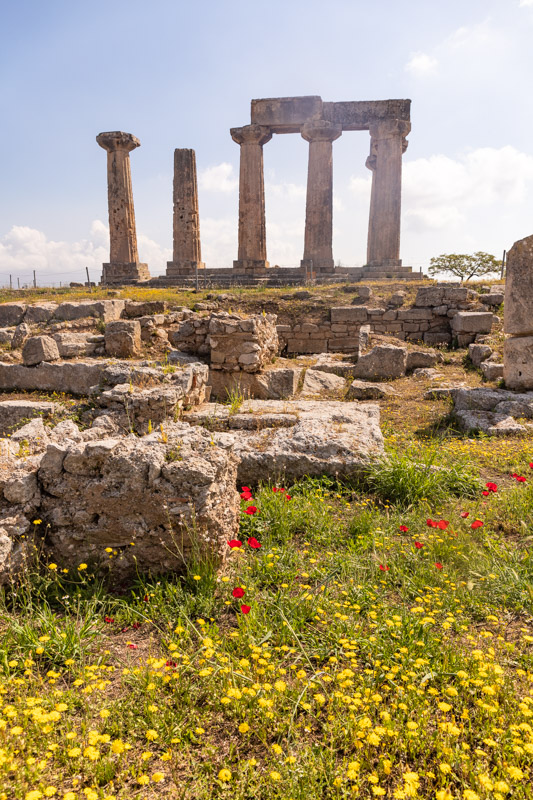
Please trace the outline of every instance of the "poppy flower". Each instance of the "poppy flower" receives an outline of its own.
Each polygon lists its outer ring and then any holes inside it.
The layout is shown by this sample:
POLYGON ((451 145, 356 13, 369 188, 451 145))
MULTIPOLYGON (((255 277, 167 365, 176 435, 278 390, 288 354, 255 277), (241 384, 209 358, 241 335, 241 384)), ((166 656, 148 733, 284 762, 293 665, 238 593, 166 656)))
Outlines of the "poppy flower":
POLYGON ((250 537, 247 541, 249 546, 253 549, 260 549, 261 545, 259 541, 254 537, 250 537))
POLYGON ((242 546, 242 542, 238 540, 234 539, 231 540, 226 543, 231 547, 229 548, 239 548, 242 546))
POLYGON ((526 478, 523 476, 521 476, 516 473, 512 473, 511 476, 512 477, 518 482, 526 482, 526 478))
POLYGON ((476 519, 471 525, 472 530, 473 529, 476 529, 482 527, 484 523, 481 521, 476 519))
POLYGON ((134 622, 131 627, 136 630, 140 628, 142 624, 141 622, 134 622))
POLYGON ((275 493, 279 492, 281 493, 285 493, 286 490, 283 488, 281 488, 273 487, 273 492, 275 493))
POLYGON ((241 499, 244 500, 251 500, 252 498, 252 494, 249 492, 242 492, 240 495, 241 499))
POLYGON ((424 546, 424 544, 416 540, 414 544, 417 549, 422 549, 424 546))
POLYGON ((380 563, 379 568, 382 571, 388 571, 390 570, 390 566, 381 564, 380 563))
POLYGON ((243 588, 239 587, 235 587, 232 592, 233 597, 236 598, 241 598, 244 596, 245 592, 243 588))
POLYGON ((440 570, 444 567, 443 566, 442 563, 438 562, 435 562, 435 567, 440 570))
POLYGON ((145 595, 143 599, 144 602, 148 602, 149 600, 149 599, 148 595, 145 595))
POLYGON ((436 520, 428 519, 427 520, 427 526, 430 527, 434 528, 437 527, 438 524, 436 520))
MULTIPOLYGON (((497 484, 492 482, 487 482, 486 485, 487 493, 493 492, 493 493, 497 492, 497 484)), ((485 492, 482 493, 485 494, 485 492)))
POLYGON ((289 501, 292 499, 292 496, 287 494, 285 494, 285 498, 288 502, 289 501))
POLYGON ((167 660, 165 666, 174 668, 177 667, 177 663, 173 661, 169 660, 167 660))
POLYGON ((138 646, 132 643, 130 643, 126 646, 131 649, 138 649, 138 646))
POLYGON ((251 491, 250 487, 244 486, 242 486, 241 489, 241 491, 246 492, 251 492, 251 491))
POLYGON ((530 468, 533 469, 533 462, 530 462, 529 465, 530 468))
POLYGON ((444 520, 440 520, 439 522, 438 520, 437 526, 439 529, 444 530, 448 527, 449 523, 448 521, 444 520))
POLYGON ((114 622, 114 618, 106 616, 104 617, 104 621, 106 624, 110 624, 114 622))
POLYGON ((404 525, 400 525, 399 527, 399 531, 403 533, 404 532, 408 532, 409 529, 408 526, 404 525))
POLYGON ((244 604, 242 605, 241 606, 241 612, 246 615, 247 614, 250 612, 251 608, 250 606, 244 604))
POLYGON ((254 506, 249 506, 245 509, 244 513, 248 514, 249 515, 255 515, 257 512, 258 514, 258 508, 254 506))
POLYGON ((460 517, 461 515, 461 518, 465 519, 469 517, 469 512, 461 512, 460 517))

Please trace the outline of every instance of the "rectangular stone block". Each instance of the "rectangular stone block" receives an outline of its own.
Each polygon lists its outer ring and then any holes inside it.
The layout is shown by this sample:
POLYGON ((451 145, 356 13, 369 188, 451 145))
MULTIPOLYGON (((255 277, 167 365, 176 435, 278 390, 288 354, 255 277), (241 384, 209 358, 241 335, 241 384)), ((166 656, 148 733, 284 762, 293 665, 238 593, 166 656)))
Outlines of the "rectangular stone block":
POLYGON ((287 353, 303 354, 327 352, 327 340, 316 340, 307 338, 309 339, 289 339, 287 342, 287 353))
POLYGON ((504 343, 504 367, 503 376, 506 388, 515 390, 524 391, 533 390, 533 336, 507 338, 504 343))
POLYGON ((490 333, 494 319, 494 315, 490 312, 469 312, 461 311, 454 315, 451 323, 452 329, 455 334, 484 333, 490 333))
POLYGON ((326 102, 323 105, 324 118, 331 122, 342 125, 343 130, 367 130, 371 123, 387 118, 410 120, 410 99, 393 99, 379 101, 360 101, 326 102))
POLYGON ((348 306, 344 307, 333 307, 330 312, 332 323, 357 323, 362 324, 366 323, 368 316, 368 309, 364 306, 348 306))
POLYGON ((329 350, 332 351, 339 352, 357 350, 359 346, 359 341, 358 337, 350 337, 348 338, 341 338, 337 339, 329 340, 329 350))
POLYGON ((15 326, 21 323, 27 308, 25 304, 19 303, 2 303, 0 306, 0 327, 10 327, 15 326))
POLYGON ((300 97, 290 97, 255 99, 251 100, 251 123, 270 127, 274 133, 282 133, 299 132, 300 128, 306 121, 321 118, 323 104, 320 96, 302 96, 300 97))
POLYGON ((418 307, 426 307, 439 306, 443 305, 444 293, 444 288, 440 287, 430 286, 428 287, 420 287, 417 292, 414 305, 418 307))
POLYGON ((507 256, 504 315, 504 329, 506 333, 513 335, 520 335, 533 334, 533 236, 529 236, 514 243, 507 256))
POLYGON ((415 321, 429 320, 432 318, 433 314, 432 310, 428 308, 413 308, 409 309, 401 309, 397 312, 399 320, 404 320, 412 322, 415 321))

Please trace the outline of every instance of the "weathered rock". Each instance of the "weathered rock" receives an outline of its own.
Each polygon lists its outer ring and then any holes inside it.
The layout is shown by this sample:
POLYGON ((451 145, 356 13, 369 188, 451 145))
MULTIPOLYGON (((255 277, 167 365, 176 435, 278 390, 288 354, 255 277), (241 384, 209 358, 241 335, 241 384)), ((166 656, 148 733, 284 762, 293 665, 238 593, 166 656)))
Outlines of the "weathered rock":
POLYGON ((134 318, 147 316, 157 314, 165 314, 169 304, 165 301, 135 301, 126 299, 125 303, 124 314, 125 318, 134 318))
POLYGON ((212 397, 223 402, 227 400, 229 395, 237 393, 246 398, 255 398, 264 400, 273 399, 287 399, 293 397, 297 391, 299 379, 303 368, 280 368, 276 367, 257 373, 246 373, 242 372, 230 373, 217 370, 210 370, 209 382, 212 392, 212 397))
POLYGON ((56 342, 60 358, 75 358, 84 357, 93 354, 98 344, 93 342, 89 342, 89 338, 96 338, 89 335, 91 334, 75 333, 68 331, 55 333, 53 337, 56 342))
POLYGON ((63 408, 59 403, 27 400, 9 400, 0 402, 0 436, 4 436, 11 433, 22 424, 24 424, 30 419, 36 417, 41 417, 47 419, 63 413, 63 408))
POLYGON ((80 319, 90 317, 95 317, 101 319, 106 323, 119 320, 125 308, 125 301, 121 299, 109 299, 111 300, 72 302, 65 302, 60 304, 54 312, 54 319, 65 321, 80 319))
POLYGON ((211 314, 208 325, 208 337, 207 342, 210 348, 210 360, 212 369, 218 369, 230 371, 258 372, 268 364, 278 352, 279 344, 276 326, 276 316, 271 314, 257 315, 253 317, 243 319, 237 316, 225 313, 211 314))
POLYGON ((0 328, 0 344, 7 344, 11 346, 14 334, 14 328, 0 328))
POLYGON ((26 341, 31 335, 31 329, 29 325, 23 322, 16 327, 11 341, 11 345, 12 349, 17 349, 22 347, 26 341))
POLYGON ((504 302, 505 296, 503 291, 497 292, 492 291, 487 294, 481 296, 481 300, 484 305, 493 307, 501 305, 504 302))
POLYGON ((515 336, 530 336, 533 332, 533 236, 529 236, 514 243, 507 255, 506 279, 505 288, 504 326, 505 333, 515 336))
POLYGON ((25 304, 21 303, 2 303, 0 306, 0 327, 9 327, 19 325, 23 320, 27 308, 25 304))
POLYGON ((406 372, 407 354, 407 349, 390 345, 378 345, 368 353, 359 357, 354 373, 354 377, 372 380, 386 378, 398 378, 404 376, 406 372))
POLYGON ((452 317, 452 329, 455 334, 490 333, 494 320, 494 315, 490 312, 474 312, 460 311, 452 317))
POLYGON ((476 343, 469 344, 468 355, 473 365, 479 368, 482 362, 488 359, 492 354, 493 350, 489 345, 476 343))
POLYGON ((332 307, 330 311, 331 321, 333 324, 356 323, 363 324, 367 322, 368 314, 368 310, 366 306, 346 306, 344 307, 332 307))
POLYGON ((435 378, 440 377, 440 376, 437 370, 433 368, 424 367, 420 367, 413 370, 413 376, 418 379, 422 379, 435 378))
POLYGON ((426 349, 428 350, 409 350, 407 353, 406 367, 407 371, 413 370, 419 368, 433 367, 438 361, 442 361, 442 355, 432 350, 426 349))
POLYGON ((57 344, 50 336, 35 336, 27 339, 22 350, 22 357, 25 366, 31 366, 39 364, 43 362, 51 362, 59 360, 60 356, 57 344))
POLYGON ((24 323, 32 324, 47 322, 52 318, 58 306, 56 303, 50 302, 45 302, 28 305, 24 316, 24 323))
POLYGON ((16 513, 10 516, 0 516, 0 585, 5 585, 18 575, 23 567, 30 567, 35 560, 35 549, 34 536, 30 531, 30 522, 22 513, 16 513))
POLYGON ((484 361, 480 365, 483 376, 487 381, 491 381, 498 380, 503 378, 504 368, 504 364, 491 361, 484 361))
POLYGON ((105 346, 106 354, 118 358, 135 358, 141 353, 141 327, 139 322, 135 320, 121 320, 108 323, 105 330, 105 346))
POLYGON ((182 352, 178 350, 170 349, 167 354, 167 360, 169 365, 183 365, 198 362, 198 356, 187 353, 182 352))
POLYGON ((494 436, 512 436, 526 433, 528 428, 516 422, 513 417, 497 414, 493 412, 481 411, 458 411, 455 415, 461 429, 467 432, 480 432, 494 436))
POLYGON ((388 304, 394 308, 397 308, 403 306, 405 299, 407 295, 406 292, 400 290, 394 293, 389 299, 388 304))
POLYGON ((533 389, 533 336, 517 336, 508 338, 504 341, 504 367, 503 376, 506 388, 522 391, 533 389))
POLYGON ((323 354, 318 357, 316 364, 312 365, 307 369, 312 370, 317 370, 321 372, 331 373, 340 377, 347 378, 354 375, 355 362, 351 362, 332 358, 329 354, 323 354))
POLYGON ((334 374, 314 370, 307 370, 305 374, 301 394, 302 397, 333 395, 337 396, 342 395, 346 392, 346 380, 334 374))
POLYGON ((346 397, 347 400, 372 400, 383 399, 397 394, 390 385, 382 383, 374 383, 358 380, 354 380, 350 385, 346 397))
POLYGON ((7 390, 36 390, 65 392, 77 395, 87 395, 93 386, 98 385, 103 378, 105 363, 78 361, 80 362, 54 363, 44 362, 33 367, 17 364, 0 363, 0 389, 7 390))

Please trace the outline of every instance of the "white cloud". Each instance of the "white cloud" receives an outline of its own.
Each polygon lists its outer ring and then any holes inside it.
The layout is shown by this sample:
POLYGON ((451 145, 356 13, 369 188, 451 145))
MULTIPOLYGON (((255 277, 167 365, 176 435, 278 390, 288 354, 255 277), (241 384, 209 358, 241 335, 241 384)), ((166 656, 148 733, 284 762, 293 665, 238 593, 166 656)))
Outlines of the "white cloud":
POLYGON ((423 77, 435 73, 438 65, 438 59, 423 52, 416 52, 411 54, 409 60, 405 66, 405 71, 409 72, 417 77, 423 77))
POLYGON ((519 5, 519 7, 528 7, 533 6, 533 0, 520 0, 519 5))
POLYGON ((238 182, 236 178, 233 174, 233 165, 227 162, 223 163, 206 168, 199 173, 199 185, 202 190, 210 192, 218 192, 229 193, 234 191, 238 187, 238 182))

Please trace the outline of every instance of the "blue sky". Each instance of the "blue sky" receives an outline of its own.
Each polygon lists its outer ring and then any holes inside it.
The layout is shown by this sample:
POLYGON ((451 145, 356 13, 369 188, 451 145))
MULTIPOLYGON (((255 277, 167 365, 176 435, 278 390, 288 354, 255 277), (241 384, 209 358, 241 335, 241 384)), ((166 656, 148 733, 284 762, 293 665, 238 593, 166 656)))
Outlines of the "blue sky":
MULTIPOLYGON (((98 131, 120 129, 136 134, 143 145, 131 155, 140 253, 154 275, 162 274, 171 249, 172 211, 172 154, 175 147, 194 147, 199 171, 202 244, 208 266, 229 266, 236 255, 238 148, 229 137, 229 128, 248 123, 251 98, 319 93, 326 100, 412 98, 412 130, 404 160, 403 263, 426 267, 431 256, 442 252, 488 250, 498 254, 514 240, 533 233, 533 105, 530 99, 533 74, 533 0, 450 0, 446 3, 343 0, 216 2, 138 2, 1 0, 0 61, 1 130, 0 134, 0 284, 9 272, 24 278, 35 267, 45 283, 80 278, 85 264, 98 274, 100 261, 105 260, 107 223, 105 153, 94 142, 98 131)), ((298 135, 276 136, 264 147, 269 258, 272 263, 296 265, 303 254, 307 144, 298 135)), ((362 264, 365 256, 370 173, 364 167, 369 141, 367 132, 345 133, 334 145, 334 257, 346 264, 362 264)))

